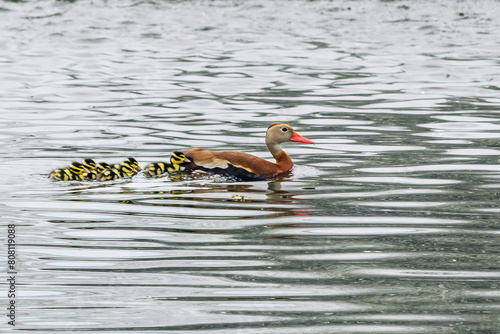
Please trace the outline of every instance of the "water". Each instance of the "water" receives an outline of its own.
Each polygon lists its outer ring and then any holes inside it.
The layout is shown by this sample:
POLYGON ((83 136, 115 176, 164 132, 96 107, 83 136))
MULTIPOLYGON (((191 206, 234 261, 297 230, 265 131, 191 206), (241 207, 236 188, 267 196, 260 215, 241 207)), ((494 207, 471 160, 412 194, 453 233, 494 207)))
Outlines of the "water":
MULTIPOLYGON (((17 258, 16 327, 11 327, 4 316, 1 329, 30 333, 418 333, 499 333, 500 293, 498 206, 500 183, 499 32, 498 1, 397 1, 193 1, 171 2, 92 1, 1 2, 0 105, 0 142, 2 149, 2 191, 0 201, 3 224, 16 224, 17 258), (237 183, 215 178, 145 179, 141 174, 131 180, 102 183, 50 182, 45 176, 53 169, 85 157, 114 163, 132 155, 143 165, 167 157, 172 151, 193 147, 242 150, 270 159, 264 143, 265 128, 273 122, 289 122, 300 134, 317 142, 313 145, 290 143, 284 148, 296 164, 293 174, 283 180, 237 183)), ((3 309, 7 304, 7 286, 2 278, 3 309)), ((1 241, 5 245, 8 230, 4 226, 1 241)))

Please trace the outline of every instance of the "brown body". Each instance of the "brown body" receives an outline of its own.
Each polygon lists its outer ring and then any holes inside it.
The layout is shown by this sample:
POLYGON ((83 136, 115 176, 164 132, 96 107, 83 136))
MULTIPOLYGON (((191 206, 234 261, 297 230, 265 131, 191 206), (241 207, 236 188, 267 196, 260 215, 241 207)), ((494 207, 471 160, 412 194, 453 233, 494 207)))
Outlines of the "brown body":
POLYGON ((288 171, 294 166, 289 156, 285 153, 281 154, 279 160, 275 163, 271 162, 250 154, 242 152, 226 150, 222 151, 212 151, 200 148, 193 148, 182 152, 198 166, 208 169, 221 168, 226 169, 231 165, 237 168, 243 169, 253 174, 274 176, 288 171))
POLYGON ((313 143, 312 141, 297 134, 289 125, 281 123, 274 123, 268 129, 266 135, 266 143, 269 150, 275 159, 275 163, 271 162, 250 154, 242 152, 225 150, 226 151, 212 151, 200 148, 194 148, 187 150, 181 152, 192 161, 190 169, 195 170, 199 170, 221 174, 233 175, 243 179, 263 179, 276 176, 290 171, 293 166, 292 159, 281 149, 281 143, 289 141, 294 141, 306 143, 313 143))

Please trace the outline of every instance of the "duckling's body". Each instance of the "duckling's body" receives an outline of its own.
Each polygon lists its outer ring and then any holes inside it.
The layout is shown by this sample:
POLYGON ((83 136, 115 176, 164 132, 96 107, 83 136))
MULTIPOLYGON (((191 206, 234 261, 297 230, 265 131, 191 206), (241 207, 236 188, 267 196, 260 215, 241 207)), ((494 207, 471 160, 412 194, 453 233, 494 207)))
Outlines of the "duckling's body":
POLYGON ((111 165, 111 168, 120 169, 121 166, 126 165, 130 167, 136 172, 140 171, 141 169, 136 159, 132 157, 129 157, 120 164, 117 164, 111 165))
POLYGON ((134 174, 134 170, 128 166, 126 165, 121 165, 120 168, 112 168, 106 169, 102 172, 97 175, 96 178, 97 181, 102 181, 115 180, 117 179, 126 177, 131 176, 134 174))
POLYGON ((85 168, 81 163, 77 162, 72 162, 68 167, 60 169, 56 169, 49 174, 48 178, 58 181, 80 181, 84 180, 84 176, 85 168))
POLYGON ((98 174, 95 179, 98 181, 103 181, 114 180, 135 175, 137 172, 141 170, 136 159, 132 158, 127 158, 123 163, 114 165, 110 168, 106 169, 98 174))
POLYGON ((190 162, 185 156, 182 152, 173 152, 170 159, 170 163, 164 162, 157 162, 151 163, 146 166, 144 170, 144 175, 147 177, 152 177, 160 175, 167 172, 170 173, 174 173, 185 170, 185 167, 181 165, 186 162, 190 162))
POLYGON ((100 163, 94 165, 96 166, 92 169, 89 169, 87 173, 86 171, 84 174, 84 178, 87 180, 95 180, 99 174, 103 172, 105 170, 111 168, 110 165, 104 162, 100 162, 100 163))

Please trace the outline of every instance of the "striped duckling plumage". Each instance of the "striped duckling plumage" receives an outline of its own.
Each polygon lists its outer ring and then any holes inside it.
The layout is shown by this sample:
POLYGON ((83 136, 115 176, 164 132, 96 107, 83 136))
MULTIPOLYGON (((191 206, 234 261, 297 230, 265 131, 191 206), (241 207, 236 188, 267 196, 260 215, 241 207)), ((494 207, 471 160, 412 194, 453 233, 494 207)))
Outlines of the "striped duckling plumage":
POLYGON ((105 170, 111 168, 109 164, 102 162, 96 164, 92 159, 85 159, 83 163, 81 163, 85 166, 87 162, 87 169, 88 171, 84 173, 84 176, 86 180, 96 180, 97 176, 105 170))
POLYGON ((186 168, 182 165, 191 161, 185 157, 185 156, 182 152, 176 151, 171 154, 170 161, 169 163, 165 162, 156 162, 148 164, 144 169, 144 175, 147 177, 154 177, 163 174, 167 172, 170 173, 174 173, 179 172, 184 170, 186 168))
POLYGON ((115 180, 121 178, 130 177, 134 175, 141 170, 138 163, 136 159, 130 157, 120 164, 115 164, 99 173, 96 177, 96 181, 102 181, 115 180))
POLYGON ((78 162, 72 162, 68 167, 60 169, 56 169, 49 174, 48 178, 52 179, 56 181, 80 181, 84 180, 84 174, 86 171, 84 165, 78 162))
POLYGON ((132 157, 128 157, 128 158, 123 161, 123 162, 119 164, 115 164, 111 165, 111 168, 114 168, 119 169, 121 166, 126 165, 130 167, 136 172, 140 171, 141 169, 136 159, 132 157))

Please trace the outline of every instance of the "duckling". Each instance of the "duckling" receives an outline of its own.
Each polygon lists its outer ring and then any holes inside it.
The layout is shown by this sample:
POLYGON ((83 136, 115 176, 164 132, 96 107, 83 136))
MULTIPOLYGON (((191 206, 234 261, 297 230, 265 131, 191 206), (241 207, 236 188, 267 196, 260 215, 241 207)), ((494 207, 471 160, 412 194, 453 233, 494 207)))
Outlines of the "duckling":
POLYGON ((136 159, 132 157, 129 157, 120 164, 115 164, 110 167, 113 168, 118 169, 123 165, 127 165, 132 168, 135 173, 136 173, 141 170, 138 163, 136 159))
POLYGON ((84 172, 83 176, 85 180, 90 179, 95 179, 94 174, 95 174, 96 164, 94 160, 89 158, 85 158, 87 159, 82 160, 81 164, 85 167, 87 171, 85 172, 84 172))
POLYGON ((108 169, 112 167, 108 164, 104 162, 101 162, 97 164, 96 169, 98 172, 99 173, 105 170, 106 169, 108 169))
POLYGON ((85 159, 80 163, 86 168, 86 169, 90 171, 90 170, 94 170, 96 168, 96 164, 94 160, 89 158, 85 159))
POLYGON ((78 181, 82 181, 84 178, 84 172, 86 172, 85 167, 81 163, 77 162, 72 162, 68 167, 61 169, 57 169, 51 172, 48 177, 54 180, 59 181, 69 181, 73 180, 78 181))
POLYGON ((132 176, 136 173, 134 167, 127 162, 125 162, 119 165, 118 164, 119 168, 110 168, 106 169, 97 175, 96 178, 97 181, 104 181, 113 180, 125 177, 132 176))
POLYGON ((181 164, 192 162, 186 158, 182 152, 177 151, 172 153, 170 159, 170 163, 162 162, 157 162, 148 164, 144 169, 144 175, 147 177, 152 177, 160 175, 166 172, 171 173, 179 172, 184 170, 186 168, 181 164))
MULTIPOLYGON (((95 164, 95 161, 94 164, 94 168, 88 170, 88 172, 85 172, 84 175, 84 179, 89 180, 95 180, 97 176, 105 170, 111 168, 110 165, 104 162, 102 162, 95 164)), ((85 159, 88 160, 92 160, 90 159, 85 159)))

